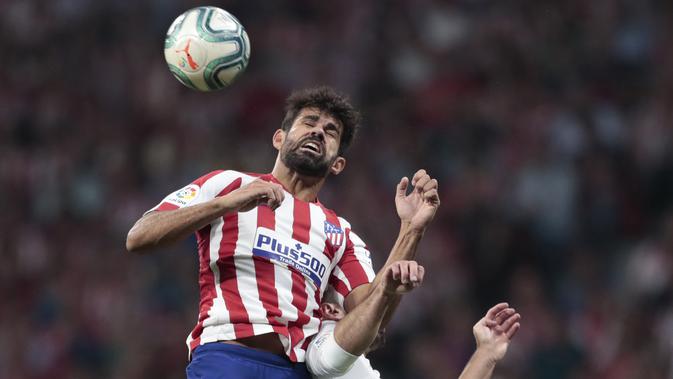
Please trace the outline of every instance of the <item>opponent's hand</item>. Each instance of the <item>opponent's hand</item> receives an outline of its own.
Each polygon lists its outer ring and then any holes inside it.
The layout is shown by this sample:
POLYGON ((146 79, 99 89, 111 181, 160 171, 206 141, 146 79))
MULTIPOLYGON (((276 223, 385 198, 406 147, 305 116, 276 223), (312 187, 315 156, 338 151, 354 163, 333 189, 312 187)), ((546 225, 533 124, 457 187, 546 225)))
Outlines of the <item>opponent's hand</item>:
POLYGON ((227 208, 231 211, 238 211, 243 212, 248 211, 261 204, 265 204, 274 210, 282 203, 285 195, 282 187, 278 184, 265 181, 260 179, 257 179, 252 182, 235 190, 221 198, 221 201, 225 202, 227 208))
POLYGON ((383 277, 383 289, 385 293, 392 294, 403 294, 409 292, 422 284, 425 272, 424 267, 413 261, 397 261, 386 267, 383 277))
POLYGON ((485 316, 474 325, 473 330, 477 346, 477 350, 486 354, 494 363, 503 358, 507 350, 509 343, 520 327, 521 316, 512 308, 506 303, 500 303, 489 309, 485 316))
POLYGON ((424 230, 434 216, 440 203, 438 192, 438 184, 437 180, 430 177, 424 169, 417 171, 411 180, 412 191, 408 194, 409 178, 403 177, 397 187, 395 202, 398 215, 403 223, 417 230, 424 230))

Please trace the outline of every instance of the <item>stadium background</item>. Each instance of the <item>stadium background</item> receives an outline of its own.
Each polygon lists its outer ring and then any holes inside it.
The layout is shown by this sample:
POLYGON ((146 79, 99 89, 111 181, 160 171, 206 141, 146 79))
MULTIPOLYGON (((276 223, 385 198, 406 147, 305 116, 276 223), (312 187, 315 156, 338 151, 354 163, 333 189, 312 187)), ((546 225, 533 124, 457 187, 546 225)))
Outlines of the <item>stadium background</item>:
POLYGON ((184 339, 196 319, 198 294, 193 240, 148 256, 132 256, 124 251, 124 236, 135 219, 172 190, 217 167, 269 172, 275 156, 269 138, 282 119, 282 101, 291 89, 325 83, 350 94, 365 116, 364 128, 349 157, 349 169, 329 183, 320 199, 350 219, 372 249, 378 269, 397 234, 393 197, 396 180, 422 166, 439 179, 443 204, 421 247, 419 260, 429 269, 426 284, 405 299, 389 329, 388 345, 372 357, 385 378, 454 378, 473 350, 471 326, 490 305, 505 298, 523 314, 523 327, 497 371, 498 378, 672 378, 673 326, 671 279, 673 272, 673 44, 673 5, 664 1, 489 1, 485 0, 365 2, 271 1, 210 2, 233 12, 244 24, 253 42, 249 70, 228 90, 204 95, 184 88, 169 73, 162 58, 163 35, 171 21, 182 11, 205 3, 188 1, 7 0, 0 2, 0 209, 0 378, 183 378, 186 354, 184 339))

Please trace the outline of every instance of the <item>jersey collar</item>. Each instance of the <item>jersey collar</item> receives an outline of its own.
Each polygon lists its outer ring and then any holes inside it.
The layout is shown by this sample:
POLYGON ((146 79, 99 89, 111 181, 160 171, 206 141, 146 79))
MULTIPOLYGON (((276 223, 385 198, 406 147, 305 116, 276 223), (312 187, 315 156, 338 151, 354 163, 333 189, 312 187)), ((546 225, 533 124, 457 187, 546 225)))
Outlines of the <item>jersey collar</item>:
MULTIPOLYGON (((260 176, 261 179, 264 180, 268 181, 281 185, 285 191, 291 193, 272 173, 268 173, 260 176)), ((313 203, 322 206, 322 205, 316 195, 316 199, 312 202, 308 203, 313 203)))

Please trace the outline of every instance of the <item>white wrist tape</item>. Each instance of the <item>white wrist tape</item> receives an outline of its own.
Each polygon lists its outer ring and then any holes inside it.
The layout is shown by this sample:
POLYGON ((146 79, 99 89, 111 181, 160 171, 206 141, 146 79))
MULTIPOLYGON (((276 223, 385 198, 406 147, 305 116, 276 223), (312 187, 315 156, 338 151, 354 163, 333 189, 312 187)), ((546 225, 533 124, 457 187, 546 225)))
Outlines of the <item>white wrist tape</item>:
POLYGON ((309 346, 306 359, 307 366, 310 372, 315 375, 331 375, 338 376, 342 375, 348 371, 359 357, 346 351, 338 345, 334 337, 334 332, 332 331, 326 334, 318 336, 309 346))

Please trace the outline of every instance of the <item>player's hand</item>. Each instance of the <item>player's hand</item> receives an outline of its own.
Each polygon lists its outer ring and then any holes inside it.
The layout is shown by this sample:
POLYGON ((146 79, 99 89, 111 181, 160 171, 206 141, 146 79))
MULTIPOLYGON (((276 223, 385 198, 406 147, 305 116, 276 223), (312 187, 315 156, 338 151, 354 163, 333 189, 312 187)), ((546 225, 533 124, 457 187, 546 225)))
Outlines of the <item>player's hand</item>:
POLYGON ((383 292, 390 294, 404 294, 409 292, 422 284, 425 272, 424 267, 413 261, 397 261, 386 267, 383 277, 383 292))
POLYGON ((225 207, 231 211, 238 211, 243 212, 248 211, 259 205, 264 204, 275 210, 282 202, 285 195, 282 187, 278 184, 265 181, 260 179, 257 179, 252 182, 235 190, 221 198, 221 201, 225 202, 225 207))
POLYGON ((477 350, 485 353, 494 363, 503 358, 507 350, 509 343, 520 327, 521 316, 514 308, 510 308, 507 303, 500 303, 489 309, 485 316, 474 325, 473 330, 477 346, 477 350))
POLYGON ((440 203, 438 192, 438 184, 437 180, 430 177, 423 168, 415 173, 411 180, 412 191, 407 195, 407 191, 410 183, 407 177, 402 178, 400 182, 397 186, 397 190, 395 200, 398 215, 403 223, 417 230, 424 230, 434 216, 440 203))

